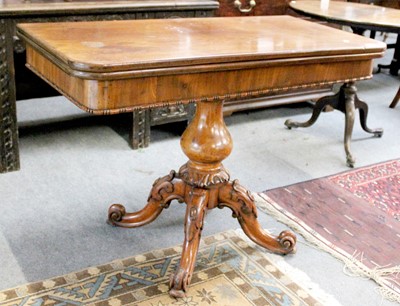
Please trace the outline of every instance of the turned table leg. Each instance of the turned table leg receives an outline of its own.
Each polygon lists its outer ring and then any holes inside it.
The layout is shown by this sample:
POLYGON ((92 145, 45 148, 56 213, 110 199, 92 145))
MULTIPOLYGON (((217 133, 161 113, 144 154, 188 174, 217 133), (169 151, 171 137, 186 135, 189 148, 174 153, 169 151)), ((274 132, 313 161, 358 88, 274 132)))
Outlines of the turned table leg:
POLYGON ((181 148, 190 160, 181 167, 178 173, 173 172, 155 182, 149 196, 147 205, 140 211, 132 213, 126 213, 124 206, 116 203, 109 208, 108 219, 111 224, 124 227, 137 227, 152 222, 173 199, 186 203, 183 249, 179 266, 170 280, 170 295, 174 297, 183 297, 192 278, 199 246, 205 213, 208 209, 227 207, 233 211, 233 216, 237 218, 245 234, 257 244, 275 253, 284 254, 294 252, 297 237, 290 231, 282 231, 278 237, 266 233, 258 223, 256 206, 250 192, 241 186, 236 181, 230 181, 230 175, 221 163, 230 153, 232 149, 232 140, 223 120, 222 101, 198 102, 195 116, 183 134, 181 140, 181 148))
POLYGON ((360 100, 356 94, 357 90, 354 82, 349 82, 340 87, 339 92, 334 95, 321 98, 315 104, 311 118, 305 122, 296 122, 289 119, 285 121, 285 125, 290 129, 293 127, 308 127, 314 124, 325 107, 329 106, 344 113, 345 117, 344 147, 346 155, 346 164, 350 167, 354 167, 355 160, 350 151, 350 146, 355 117, 355 109, 359 110, 361 128, 368 133, 374 134, 374 136, 381 137, 383 133, 383 129, 379 128, 375 129, 371 129, 367 127, 368 106, 364 101, 360 100))

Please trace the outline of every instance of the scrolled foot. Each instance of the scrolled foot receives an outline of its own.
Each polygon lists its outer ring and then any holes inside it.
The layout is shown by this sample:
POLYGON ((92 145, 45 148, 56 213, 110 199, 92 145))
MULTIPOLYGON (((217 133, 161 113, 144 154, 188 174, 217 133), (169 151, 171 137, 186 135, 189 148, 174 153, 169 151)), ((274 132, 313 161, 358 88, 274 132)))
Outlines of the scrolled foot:
POLYGON ((117 226, 117 222, 121 221, 123 217, 126 213, 126 210, 124 206, 120 204, 113 204, 109 207, 108 214, 108 218, 107 223, 114 226, 117 226))
POLYGON ((291 232, 286 230, 280 233, 278 237, 278 240, 283 249, 287 250, 287 252, 282 254, 296 253, 296 247, 295 249, 297 239, 295 235, 291 232))
POLYGON ((284 124, 289 128, 287 129, 291 129, 292 127, 297 128, 302 127, 300 128, 305 128, 309 127, 314 124, 318 117, 321 111, 319 110, 314 110, 314 111, 311 118, 307 121, 303 122, 297 122, 290 119, 287 119, 284 124))
POLYGON ((378 128, 374 130, 373 131, 374 137, 378 137, 378 138, 382 137, 383 133, 383 129, 382 128, 378 128))
POLYGON ((128 228, 133 228, 142 226, 151 222, 156 219, 163 209, 168 208, 171 201, 176 200, 182 203, 185 189, 185 183, 175 176, 175 172, 171 171, 169 175, 163 177, 156 180, 150 192, 147 204, 141 210, 134 212, 129 212, 127 213, 124 206, 120 204, 114 204, 110 206, 108 213, 108 223, 117 226, 128 228))
POLYGON ((182 298, 186 296, 186 289, 188 285, 190 282, 189 276, 186 270, 182 269, 180 269, 173 275, 171 275, 170 280, 170 287, 169 294, 171 297, 178 298, 182 298))
POLYGON ((297 128, 298 126, 298 124, 292 120, 291 119, 287 119, 284 124, 285 124, 285 126, 289 129, 293 128, 291 127, 297 128))

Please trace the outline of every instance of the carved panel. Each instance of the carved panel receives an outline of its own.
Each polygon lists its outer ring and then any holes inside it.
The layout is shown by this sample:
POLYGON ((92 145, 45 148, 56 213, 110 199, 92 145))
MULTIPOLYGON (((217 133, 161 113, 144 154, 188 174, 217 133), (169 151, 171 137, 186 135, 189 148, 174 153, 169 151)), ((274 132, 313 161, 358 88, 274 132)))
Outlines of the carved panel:
POLYGON ((157 125, 175 121, 183 120, 187 120, 193 116, 194 112, 194 104, 182 105, 177 105, 168 107, 164 107, 156 108, 151 110, 151 125, 157 125))
POLYGON ((147 109, 141 109, 133 112, 133 123, 131 137, 131 145, 133 149, 145 148, 149 145, 150 141, 150 111, 147 109))
POLYGON ((18 141, 17 130, 16 113, 15 98, 14 75, 14 71, 12 63, 12 43, 7 40, 7 34, 9 33, 7 21, 1 18, 0 23, 0 172, 6 172, 19 169, 19 160, 18 141))

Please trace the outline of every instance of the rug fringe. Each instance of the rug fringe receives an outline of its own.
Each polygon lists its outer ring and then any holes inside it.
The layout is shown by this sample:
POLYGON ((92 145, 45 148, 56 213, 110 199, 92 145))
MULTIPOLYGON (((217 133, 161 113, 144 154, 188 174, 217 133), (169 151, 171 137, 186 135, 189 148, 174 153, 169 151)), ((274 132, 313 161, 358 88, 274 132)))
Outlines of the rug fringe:
POLYGON ((259 208, 274 218, 290 227, 304 237, 309 243, 341 260, 344 264, 344 271, 347 275, 352 276, 362 277, 374 280, 380 287, 377 288, 382 297, 390 301, 400 303, 400 292, 396 291, 388 280, 386 276, 400 273, 400 266, 396 266, 388 268, 382 267, 378 267, 371 269, 366 266, 362 263, 362 253, 356 253, 350 258, 344 254, 341 253, 339 249, 332 249, 318 239, 311 235, 305 228, 307 227, 305 224, 302 226, 285 216, 284 212, 290 215, 291 214, 283 209, 265 194, 259 193, 254 193, 256 204, 259 208))
POLYGON ((390 289, 385 287, 380 286, 377 290, 381 295, 384 298, 388 300, 393 302, 397 302, 400 303, 400 301, 398 295, 390 289))

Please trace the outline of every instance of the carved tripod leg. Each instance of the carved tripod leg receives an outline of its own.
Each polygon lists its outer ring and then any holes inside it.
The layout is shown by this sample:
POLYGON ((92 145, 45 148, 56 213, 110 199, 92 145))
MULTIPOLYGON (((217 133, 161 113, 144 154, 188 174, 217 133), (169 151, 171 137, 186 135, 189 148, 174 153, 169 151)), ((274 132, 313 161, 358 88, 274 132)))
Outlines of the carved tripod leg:
POLYGON ((187 205, 185 219, 185 226, 184 233, 185 235, 180 263, 175 273, 170 280, 170 289, 169 293, 172 297, 181 298, 185 296, 186 289, 191 280, 194 268, 200 241, 204 217, 209 198, 209 191, 205 189, 191 187, 186 197, 185 197, 187 205))
POLYGON ((293 127, 297 128, 298 127, 309 127, 315 123, 323 109, 327 106, 329 105, 333 107, 337 104, 339 92, 337 94, 320 98, 315 104, 313 110, 312 116, 311 117, 308 121, 304 122, 297 122, 290 120, 292 119, 287 119, 284 124, 290 129, 293 127))
POLYGON ((359 99, 356 94, 355 99, 355 106, 356 110, 357 108, 359 109, 360 121, 361 126, 363 129, 365 131, 372 134, 377 137, 381 137, 383 133, 383 128, 371 129, 367 127, 368 106, 365 102, 359 99))
POLYGON ((254 199, 249 191, 244 188, 236 181, 226 183, 224 186, 219 189, 219 203, 218 207, 229 207, 233 212, 233 216, 238 218, 238 220, 243 230, 248 237, 257 244, 273 252, 281 254, 287 254, 295 251, 296 237, 291 231, 282 231, 277 237, 270 235, 263 230, 257 220, 257 213, 254 199))
POLYGON ((155 181, 152 188, 149 196, 147 205, 144 208, 137 212, 131 213, 126 213, 125 207, 120 204, 114 204, 110 206, 108 213, 108 222, 113 225, 130 228, 137 227, 147 224, 155 220, 164 208, 167 208, 172 200, 184 201, 185 183, 177 179, 175 171, 171 171, 169 175, 162 177, 155 181))

